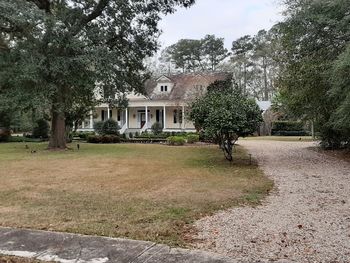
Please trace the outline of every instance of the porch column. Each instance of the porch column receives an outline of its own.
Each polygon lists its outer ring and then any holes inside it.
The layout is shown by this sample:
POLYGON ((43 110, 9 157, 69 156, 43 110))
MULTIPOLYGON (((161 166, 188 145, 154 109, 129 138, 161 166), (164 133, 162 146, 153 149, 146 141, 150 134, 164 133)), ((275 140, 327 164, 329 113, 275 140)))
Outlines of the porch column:
POLYGON ((145 106, 145 116, 146 120, 145 125, 147 129, 148 127, 148 106, 145 106))
POLYGON ((163 106, 163 129, 166 129, 166 106, 163 106))
POLYGON ((182 128, 184 131, 185 127, 185 106, 182 106, 182 128))
POLYGON ((129 128, 128 112, 128 108, 126 108, 125 111, 125 121, 127 129, 129 128))
POLYGON ((82 122, 82 129, 85 129, 85 118, 82 122))
POLYGON ((90 114, 90 129, 93 129, 93 112, 91 109, 90 114))
POLYGON ((107 110, 107 119, 110 119, 110 109, 108 105, 107 110))

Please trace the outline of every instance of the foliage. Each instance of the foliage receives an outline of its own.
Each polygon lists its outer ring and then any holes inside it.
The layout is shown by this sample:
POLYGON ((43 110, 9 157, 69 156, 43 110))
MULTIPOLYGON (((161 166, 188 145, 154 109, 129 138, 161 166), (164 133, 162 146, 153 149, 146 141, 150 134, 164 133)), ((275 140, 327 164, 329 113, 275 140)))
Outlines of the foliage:
POLYGON ((270 135, 277 136, 309 136, 310 134, 309 132, 305 131, 285 131, 281 130, 281 131, 276 130, 272 130, 272 134, 270 135))
POLYGON ((91 135, 87 137, 87 142, 90 143, 101 143, 105 144, 116 143, 120 143, 120 137, 115 135, 91 135))
POLYGON ((323 146, 330 148, 337 148, 349 145, 350 132, 347 112, 349 96, 348 81, 348 54, 347 47, 350 40, 350 17, 348 11, 350 7, 350 0, 307 1, 289 0, 287 4, 286 18, 284 22, 278 25, 283 53, 281 60, 281 73, 278 83, 279 91, 288 110, 300 118, 313 120, 320 131, 323 146))
POLYGON ((40 138, 44 139, 48 138, 49 132, 49 125, 47 121, 43 119, 40 119, 36 121, 36 124, 33 129, 32 136, 34 138, 40 138))
MULTIPOLYGON (((28 101, 34 105, 48 104, 52 118, 51 133, 49 148, 66 148, 65 119, 74 120, 78 118, 72 116, 71 110, 77 108, 89 108, 95 104, 95 93, 107 89, 115 94, 122 94, 126 91, 144 92, 144 81, 149 75, 143 63, 144 58, 151 56, 155 53, 158 47, 157 38, 159 34, 158 24, 162 15, 174 12, 178 6, 189 7, 195 0, 142 1, 122 1, 102 0, 98 1, 78 0, 67 1, 31 0, 14 0, 10 1, 0 1, 0 94, 7 94, 6 99, 15 104, 28 101)), ((113 103, 114 98, 108 97, 106 103, 113 103)))
POLYGON ((239 91, 238 87, 229 80, 225 81, 216 81, 208 87, 208 92, 205 96, 197 98, 197 99, 191 106, 190 118, 195 123, 195 127, 199 130, 203 130, 207 136, 217 142, 224 152, 227 159, 232 161, 232 148, 239 137, 250 135, 256 131, 262 119, 261 113, 259 108, 254 99, 249 99, 239 91))
POLYGON ((97 134, 101 134, 103 133, 103 129, 104 123, 103 121, 97 121, 99 122, 95 122, 94 125, 94 129, 97 134))
POLYGON ((134 136, 134 135, 131 131, 128 135, 128 136, 131 140, 134 136))
POLYGON ((72 137, 78 137, 83 140, 87 140, 88 136, 93 135, 95 135, 95 132, 89 132, 85 131, 83 132, 72 132, 72 137))
POLYGON ((39 138, 31 138, 24 136, 25 137, 21 136, 12 136, 8 138, 7 142, 40 142, 43 140, 39 138))
POLYGON ((299 121, 274 121, 273 123, 272 121, 272 126, 271 135, 280 136, 305 136, 310 134, 304 129, 304 123, 299 121))
POLYGON ((162 53, 161 61, 166 62, 170 62, 174 64, 175 68, 181 69, 183 72, 198 71, 203 71, 208 70, 215 71, 218 65, 228 56, 228 52, 224 45, 224 38, 216 38, 215 35, 207 35, 202 39, 198 40, 194 39, 181 39, 175 44, 166 48, 162 53))
POLYGON ((235 78, 241 91, 245 94, 247 94, 261 100, 271 100, 275 92, 275 81, 277 76, 279 64, 277 63, 278 59, 278 54, 280 50, 279 43, 279 36, 276 32, 276 28, 274 26, 270 31, 261 30, 254 36, 247 35, 239 38, 232 43, 232 54, 229 67, 233 70, 235 78))
POLYGON ((152 125, 151 129, 153 133, 153 134, 158 135, 162 132, 163 128, 161 123, 157 122, 156 122, 152 125))
POLYGON ((102 128, 101 134, 104 135, 119 135, 119 130, 120 128, 118 124, 115 120, 111 119, 107 119, 109 120, 104 121, 102 128))
POLYGON ((292 121, 276 121, 271 124, 273 125, 272 129, 276 131, 303 131, 304 129, 304 125, 302 122, 292 121))
POLYGON ((180 136, 171 136, 167 138, 167 141, 168 145, 175 146, 180 146, 184 145, 186 141, 184 137, 180 136))
POLYGON ((199 135, 191 134, 186 137, 187 143, 192 144, 198 142, 199 142, 199 135))
POLYGON ((331 116, 330 122, 335 129, 340 132, 341 140, 344 146, 350 147, 350 77, 350 43, 345 52, 341 54, 335 62, 331 71, 332 77, 331 76, 332 83, 332 87, 330 91, 331 97, 338 102, 336 111, 331 116))

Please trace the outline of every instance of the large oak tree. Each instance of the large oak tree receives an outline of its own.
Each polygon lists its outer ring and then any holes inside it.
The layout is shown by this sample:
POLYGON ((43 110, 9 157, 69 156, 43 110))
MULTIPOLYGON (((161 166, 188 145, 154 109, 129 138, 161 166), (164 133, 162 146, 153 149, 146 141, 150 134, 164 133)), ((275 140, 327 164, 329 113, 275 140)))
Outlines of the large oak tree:
POLYGON ((147 76, 143 61, 145 57, 150 56, 157 50, 158 23, 161 15, 173 12, 177 6, 190 6, 195 0, 10 0, 0 0, 0 96, 20 103, 26 103, 32 99, 37 103, 46 100, 49 104, 52 122, 49 149, 66 148, 65 128, 66 124, 66 115, 77 103, 88 107, 93 105, 96 91, 106 89, 121 92, 133 90, 137 92, 143 92, 143 82, 147 76))

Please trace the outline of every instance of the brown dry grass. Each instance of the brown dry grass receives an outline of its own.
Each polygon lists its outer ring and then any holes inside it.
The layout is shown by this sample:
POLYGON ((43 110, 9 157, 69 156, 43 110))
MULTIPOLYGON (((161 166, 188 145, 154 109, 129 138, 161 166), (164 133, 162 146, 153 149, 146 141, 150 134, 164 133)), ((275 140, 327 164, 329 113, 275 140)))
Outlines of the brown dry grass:
POLYGON ((35 259, 25 258, 20 257, 8 256, 0 255, 0 263, 42 263, 45 261, 40 261, 35 259))
POLYGON ((45 150, 45 144, 30 144, 30 148, 38 151, 33 155, 20 143, 0 144, 0 226, 19 227, 61 231, 148 240, 175 245, 186 246, 186 233, 195 219, 222 209, 243 203, 256 204, 271 189, 272 184, 255 165, 251 166, 243 149, 239 148, 236 154, 235 162, 231 164, 225 161, 222 154, 216 146, 186 147, 171 147, 159 145, 97 145, 81 144, 81 151, 50 152, 45 150))

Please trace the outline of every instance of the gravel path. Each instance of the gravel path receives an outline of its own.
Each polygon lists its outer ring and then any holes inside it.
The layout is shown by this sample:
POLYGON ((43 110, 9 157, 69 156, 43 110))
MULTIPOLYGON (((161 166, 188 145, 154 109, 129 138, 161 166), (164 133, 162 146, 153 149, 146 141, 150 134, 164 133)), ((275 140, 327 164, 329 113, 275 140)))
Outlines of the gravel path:
POLYGON ((240 141, 241 145, 248 149, 258 161, 265 173, 275 181, 276 188, 258 208, 247 207, 235 208, 200 220, 195 224, 199 231, 198 238, 203 239, 196 246, 201 249, 219 253, 232 257, 240 262, 325 262, 329 263, 342 262, 350 262, 350 164, 324 155, 307 148, 315 144, 302 142, 250 141, 240 141))

